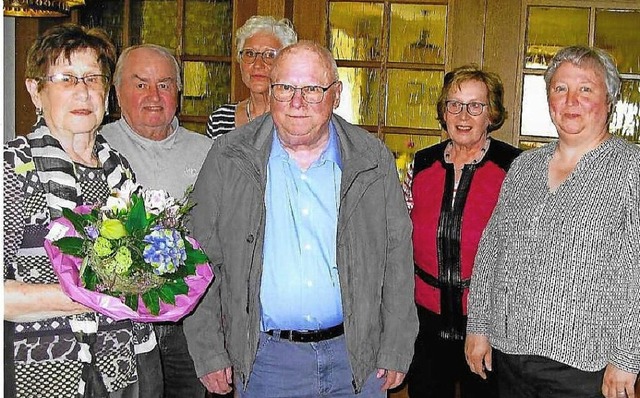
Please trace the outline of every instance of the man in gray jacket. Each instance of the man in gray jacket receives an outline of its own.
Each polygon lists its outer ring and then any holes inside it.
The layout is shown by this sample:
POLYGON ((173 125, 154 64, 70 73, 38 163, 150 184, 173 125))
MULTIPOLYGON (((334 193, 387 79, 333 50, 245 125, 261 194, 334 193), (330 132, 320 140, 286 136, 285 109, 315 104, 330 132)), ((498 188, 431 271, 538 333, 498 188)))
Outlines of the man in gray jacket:
POLYGON ((328 50, 312 42, 303 41, 281 50, 271 70, 271 112, 215 141, 198 178, 194 193, 195 206, 191 219, 191 230, 211 259, 216 278, 199 307, 184 322, 185 333, 198 376, 210 392, 228 393, 233 382, 239 397, 301 396, 386 397, 386 390, 400 384, 411 362, 418 325, 413 300, 414 285, 410 219, 403 199, 392 154, 376 137, 334 115, 342 88, 335 61, 328 50))
MULTIPOLYGON (((156 45, 146 44, 125 49, 118 60, 114 76, 114 83, 123 118, 103 127, 101 133, 111 145, 126 157, 136 175, 137 180, 144 188, 165 190, 175 198, 182 198, 188 186, 194 183, 212 141, 206 137, 179 126, 178 120, 175 116, 181 87, 180 70, 177 62, 167 49, 156 45)), ((205 392, 195 373, 194 367, 188 352, 181 323, 155 323, 161 367, 149 359, 154 352, 139 357, 138 365, 145 368, 140 385, 140 396, 147 398, 204 398, 205 392)), ((157 351, 154 362, 158 363, 157 351)))

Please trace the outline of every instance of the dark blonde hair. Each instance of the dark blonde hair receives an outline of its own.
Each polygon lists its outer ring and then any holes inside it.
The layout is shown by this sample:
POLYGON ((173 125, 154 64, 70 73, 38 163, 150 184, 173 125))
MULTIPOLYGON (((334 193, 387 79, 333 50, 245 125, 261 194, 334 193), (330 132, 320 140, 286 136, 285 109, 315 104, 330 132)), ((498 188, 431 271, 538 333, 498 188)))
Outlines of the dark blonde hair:
POLYGON ((96 54, 101 73, 107 76, 109 81, 106 90, 109 88, 116 57, 116 50, 107 33, 100 28, 88 28, 76 24, 68 23, 55 26, 45 31, 42 35, 38 37, 28 51, 26 65, 26 78, 38 80, 38 90, 42 89, 43 82, 41 78, 47 75, 50 66, 54 65, 62 54, 68 62, 74 53, 88 49, 93 50, 96 54))
POLYGON ((487 88, 488 94, 488 111, 490 123, 486 131, 490 132, 499 129, 503 124, 507 117, 507 112, 504 107, 503 102, 504 90, 502 82, 498 75, 490 72, 483 71, 476 65, 472 64, 459 67, 445 74, 443 87, 438 99, 437 106, 438 121, 446 132, 446 125, 444 116, 446 111, 446 101, 451 90, 455 88, 459 89, 461 84, 468 81, 476 81, 484 83, 487 88))

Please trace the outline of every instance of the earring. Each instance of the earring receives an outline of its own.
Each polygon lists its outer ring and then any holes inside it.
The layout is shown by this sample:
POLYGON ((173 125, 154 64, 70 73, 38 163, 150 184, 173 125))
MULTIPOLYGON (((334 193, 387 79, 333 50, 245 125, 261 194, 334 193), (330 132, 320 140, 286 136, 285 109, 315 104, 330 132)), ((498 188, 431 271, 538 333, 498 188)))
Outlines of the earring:
POLYGON ((43 116, 43 112, 42 108, 36 108, 36 116, 41 117, 43 116))

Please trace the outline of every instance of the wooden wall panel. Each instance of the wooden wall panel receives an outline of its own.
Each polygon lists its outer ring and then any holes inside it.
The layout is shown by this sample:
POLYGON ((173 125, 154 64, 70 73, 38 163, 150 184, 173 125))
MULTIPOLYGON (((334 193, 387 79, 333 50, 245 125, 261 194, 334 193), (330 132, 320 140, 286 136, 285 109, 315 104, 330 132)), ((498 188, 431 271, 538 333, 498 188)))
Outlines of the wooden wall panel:
POLYGON ((293 22, 298 34, 299 40, 310 40, 315 41, 325 46, 327 45, 327 14, 328 0, 295 0, 293 3, 293 22))
POLYGON ((486 4, 486 0, 451 0, 449 4, 447 26, 448 24, 447 39, 447 52, 446 67, 447 71, 459 66, 470 63, 475 63, 482 66, 486 4))
POLYGON ((505 106, 508 112, 508 117, 501 129, 493 132, 492 135, 498 139, 514 144, 518 144, 519 134, 520 100, 521 96, 520 87, 522 64, 520 57, 521 49, 524 45, 524 35, 520 28, 524 26, 522 7, 522 0, 487 0, 487 24, 485 32, 484 67, 488 70, 500 75, 503 81, 505 92, 505 106))

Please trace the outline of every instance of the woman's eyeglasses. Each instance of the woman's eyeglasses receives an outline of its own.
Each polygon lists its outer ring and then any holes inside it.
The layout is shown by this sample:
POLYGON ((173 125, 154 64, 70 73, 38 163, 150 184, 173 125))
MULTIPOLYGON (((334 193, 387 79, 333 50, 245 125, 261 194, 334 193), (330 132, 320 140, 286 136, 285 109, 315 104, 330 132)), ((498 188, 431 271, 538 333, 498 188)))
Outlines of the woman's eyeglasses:
POLYGON ((240 51, 240 56, 242 61, 247 64, 253 64, 256 60, 259 55, 265 64, 271 65, 273 62, 277 54, 277 50, 268 50, 260 52, 250 49, 245 49, 240 51))
POLYGON ((468 103, 464 103, 456 100, 445 100, 446 108, 447 112, 454 114, 460 114, 465 107, 469 115, 477 116, 483 113, 484 108, 487 104, 479 102, 473 101, 468 103))

